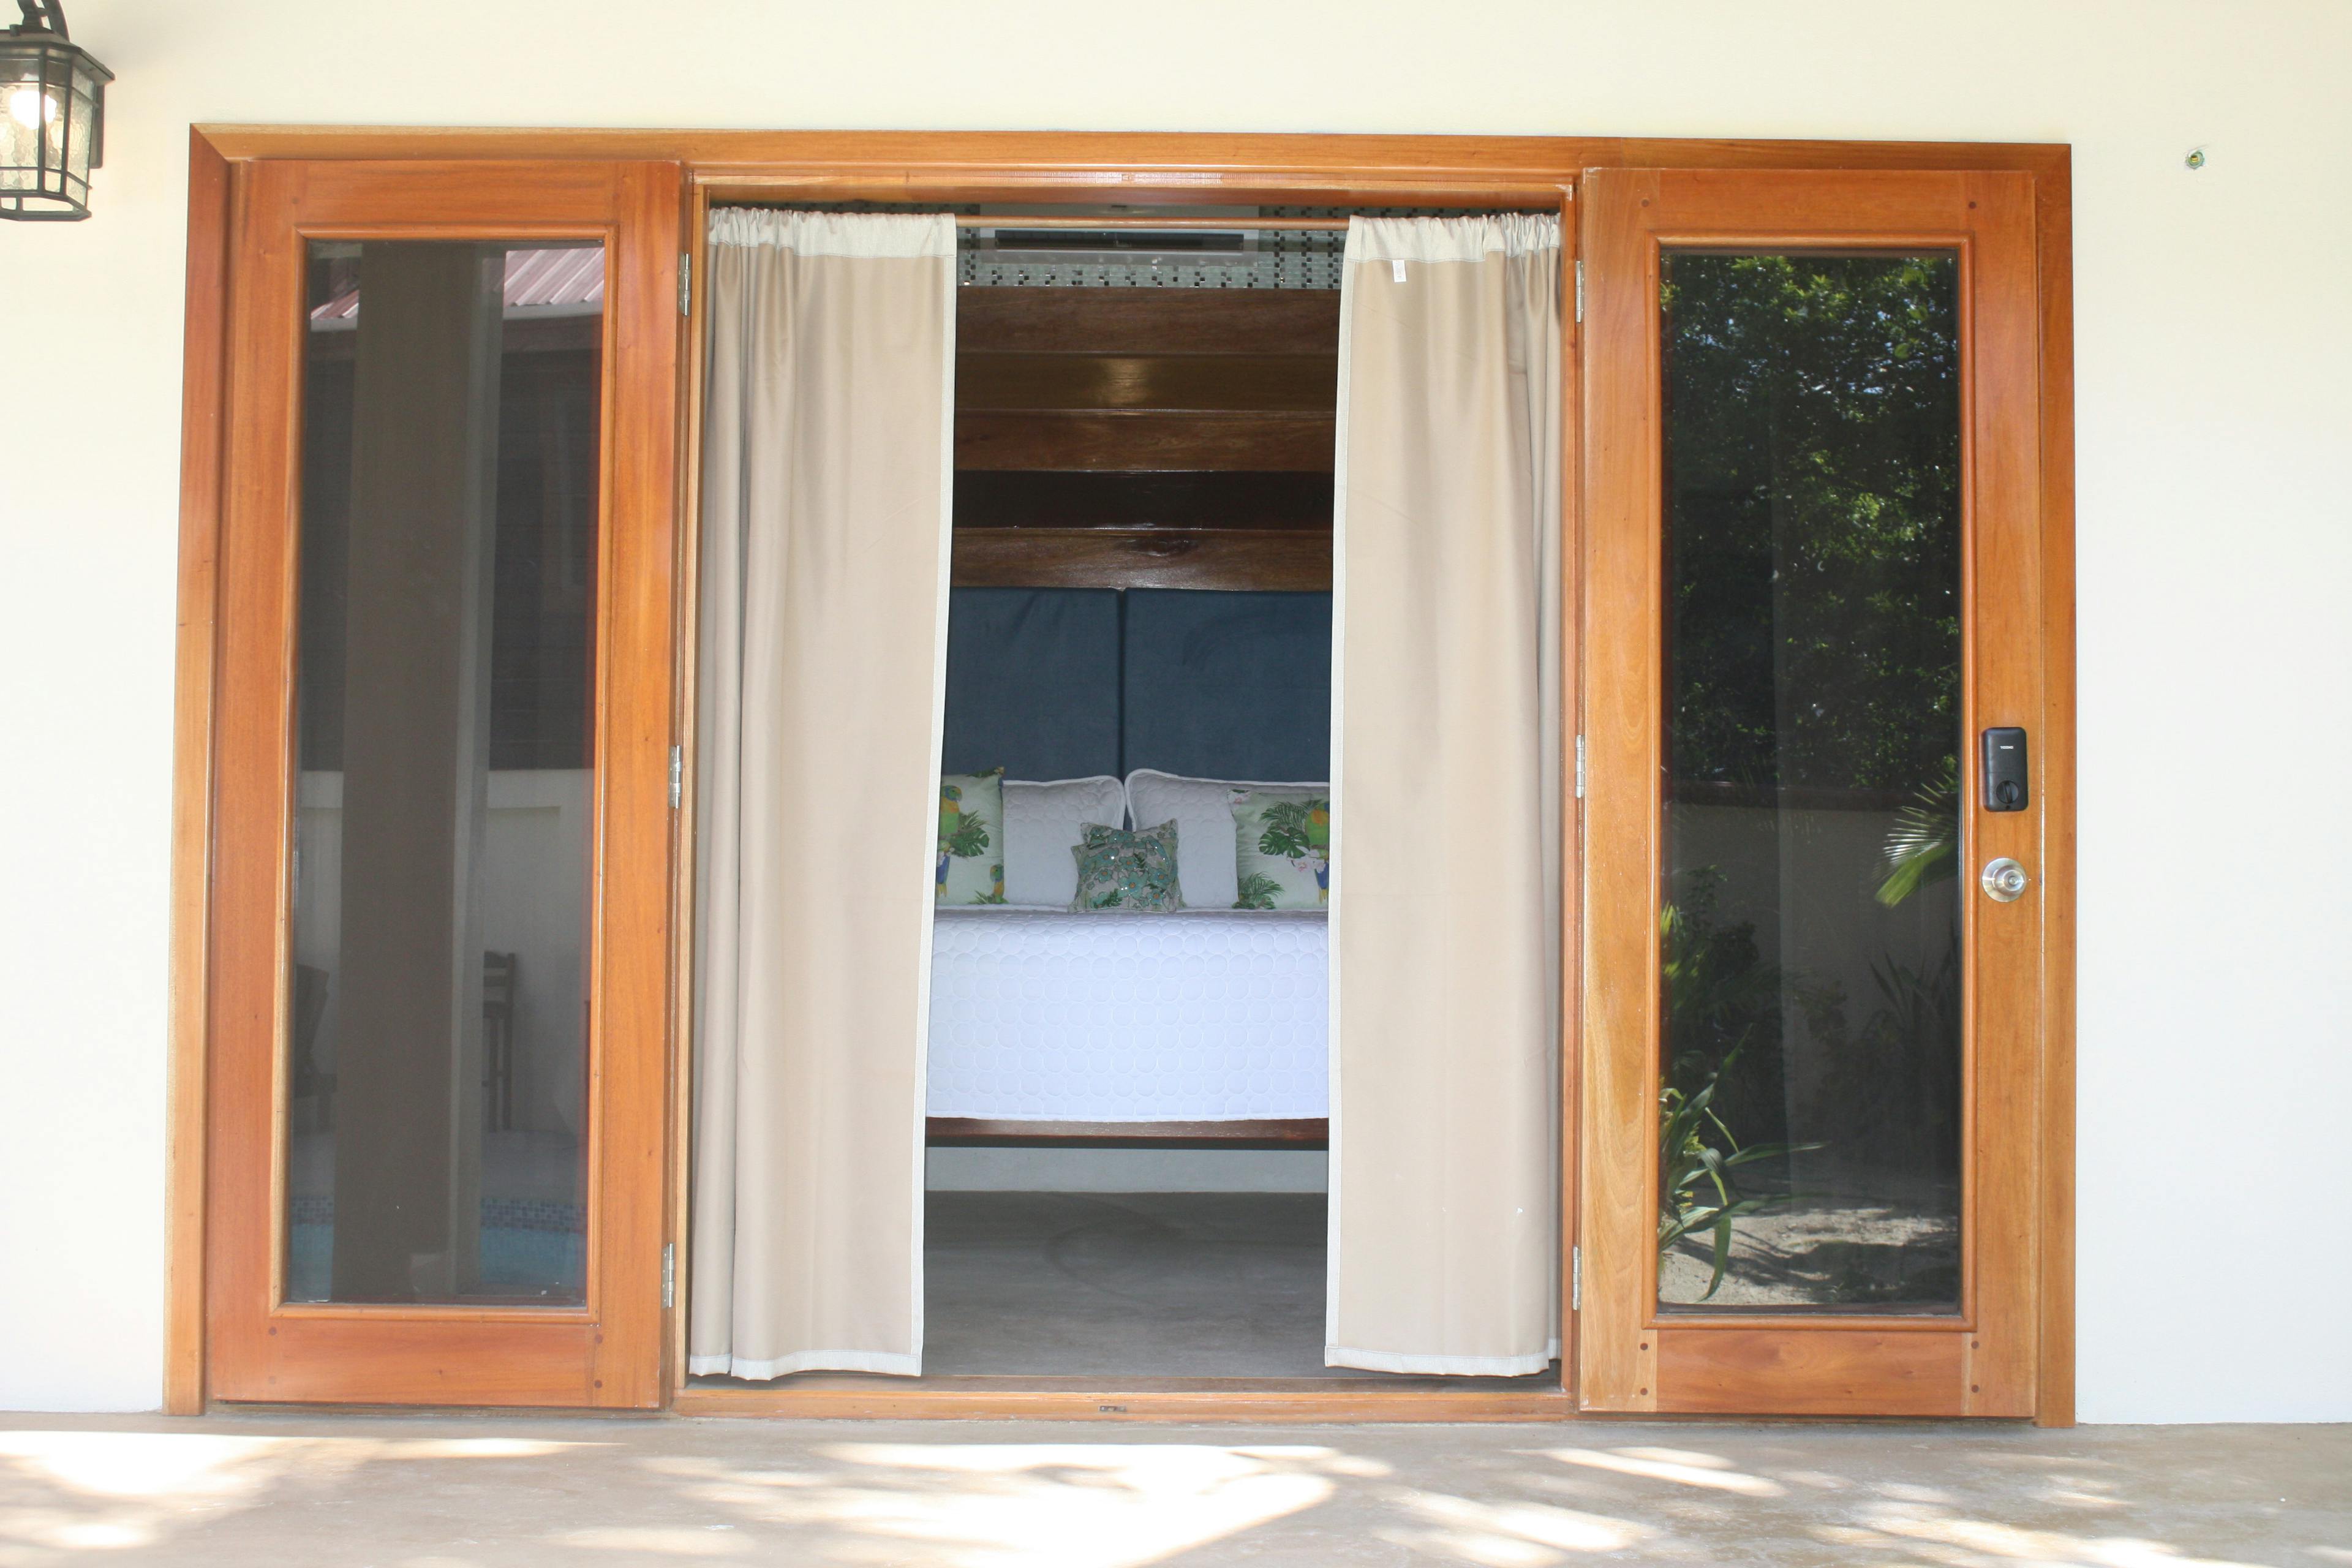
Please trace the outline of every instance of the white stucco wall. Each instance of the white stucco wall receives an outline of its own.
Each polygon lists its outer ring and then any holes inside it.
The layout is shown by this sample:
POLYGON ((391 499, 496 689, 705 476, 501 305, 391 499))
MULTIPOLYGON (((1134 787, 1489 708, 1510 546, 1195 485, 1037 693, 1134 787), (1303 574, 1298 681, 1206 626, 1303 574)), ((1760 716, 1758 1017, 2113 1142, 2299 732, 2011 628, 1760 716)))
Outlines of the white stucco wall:
POLYGON ((2345 637, 2352 623, 2352 507, 2344 473, 2352 405, 2352 8, 2326 0, 2218 6, 2173 1, 1976 0, 1963 7, 1850 0, 1458 0, 1454 5, 1201 0, 1181 8, 891 0, 841 5, 480 0, 457 9, 345 0, 73 0, 75 35, 118 71, 92 221, 0 231, 0 1407, 144 1409, 160 1400, 167 830, 185 143, 190 121, 1316 131, 2038 140, 2075 147, 2081 588, 2082 813, 2080 1407, 2085 1420, 2352 1419, 2352 1255, 2336 1236, 2340 1124, 2352 1098, 2352 838, 2331 793, 2352 776, 2345 637))

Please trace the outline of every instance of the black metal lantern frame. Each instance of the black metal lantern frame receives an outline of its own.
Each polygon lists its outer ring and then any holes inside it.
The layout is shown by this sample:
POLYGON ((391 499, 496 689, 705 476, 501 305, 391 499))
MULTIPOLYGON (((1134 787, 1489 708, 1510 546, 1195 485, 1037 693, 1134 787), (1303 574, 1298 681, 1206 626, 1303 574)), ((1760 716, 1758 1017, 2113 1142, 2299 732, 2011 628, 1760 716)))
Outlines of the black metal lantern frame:
POLYGON ((69 39, 59 0, 17 0, 23 21, 0 35, 0 218, 76 221, 89 216, 89 172, 101 163, 104 89, 113 74, 69 39))

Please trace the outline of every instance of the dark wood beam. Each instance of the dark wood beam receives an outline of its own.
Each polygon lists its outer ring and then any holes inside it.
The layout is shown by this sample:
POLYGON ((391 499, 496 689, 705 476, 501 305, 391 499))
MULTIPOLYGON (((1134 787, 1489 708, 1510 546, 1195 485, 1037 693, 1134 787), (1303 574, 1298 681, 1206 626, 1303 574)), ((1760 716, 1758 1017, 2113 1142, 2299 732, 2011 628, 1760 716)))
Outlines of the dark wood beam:
POLYGON ((1108 472, 1234 470, 1330 473, 1334 465, 1335 419, 1330 416, 1300 414, 1023 413, 963 413, 955 419, 955 465, 959 469, 1108 472))
POLYGON ((1332 586, 1331 535, 1299 530, 1081 530, 1005 528, 954 531, 950 578, 955 586, 1070 587, 1328 592, 1332 586))
POLYGON ((1338 290, 965 287, 958 290, 957 335, 961 352, 1078 353, 1104 354, 1253 353, 1335 354, 1338 347, 1339 298, 1338 290))
POLYGON ((1333 482, 1328 473, 1301 472, 1100 473, 1082 472, 964 471, 954 479, 954 526, 957 530, 1006 528, 1157 530, 1161 529, 1297 530, 1328 533, 1332 524, 1333 482))
POLYGON ((957 356, 955 399, 958 411, 1215 411, 1330 413, 1337 407, 1337 354, 1209 353, 1148 355, 1125 354, 982 353, 964 351, 957 356))

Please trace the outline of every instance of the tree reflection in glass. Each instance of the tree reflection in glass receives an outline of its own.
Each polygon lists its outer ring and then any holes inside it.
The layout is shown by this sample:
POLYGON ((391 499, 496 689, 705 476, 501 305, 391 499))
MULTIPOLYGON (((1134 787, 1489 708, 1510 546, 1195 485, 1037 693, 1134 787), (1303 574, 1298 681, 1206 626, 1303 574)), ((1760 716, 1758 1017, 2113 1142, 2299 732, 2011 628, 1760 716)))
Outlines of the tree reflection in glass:
POLYGON ((1659 1297, 1665 1307, 1949 1310, 1958 1303, 1961 1089, 1956 759, 1960 717, 1960 443, 1957 258, 1881 253, 1667 256, 1663 268, 1667 740, 1659 1297))

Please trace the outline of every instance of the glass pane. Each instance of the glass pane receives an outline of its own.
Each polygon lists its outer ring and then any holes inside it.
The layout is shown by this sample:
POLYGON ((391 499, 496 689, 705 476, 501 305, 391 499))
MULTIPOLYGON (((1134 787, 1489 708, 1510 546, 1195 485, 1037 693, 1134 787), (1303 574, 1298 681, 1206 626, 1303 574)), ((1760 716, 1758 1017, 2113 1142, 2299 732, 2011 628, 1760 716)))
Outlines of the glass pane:
POLYGON ((1956 768, 1960 708, 1960 449, 1957 264, 1953 256, 1686 254, 1664 260, 1662 322, 1665 398, 1667 752, 1659 1300, 1667 1307, 1953 1310, 1958 1302, 1962 1084, 1956 768))
POLYGON ((301 484, 294 944, 289 990, 286 1297, 295 1301, 577 1303, 584 1300, 588 900, 592 811, 603 251, 594 247, 372 240, 310 247, 301 484))

